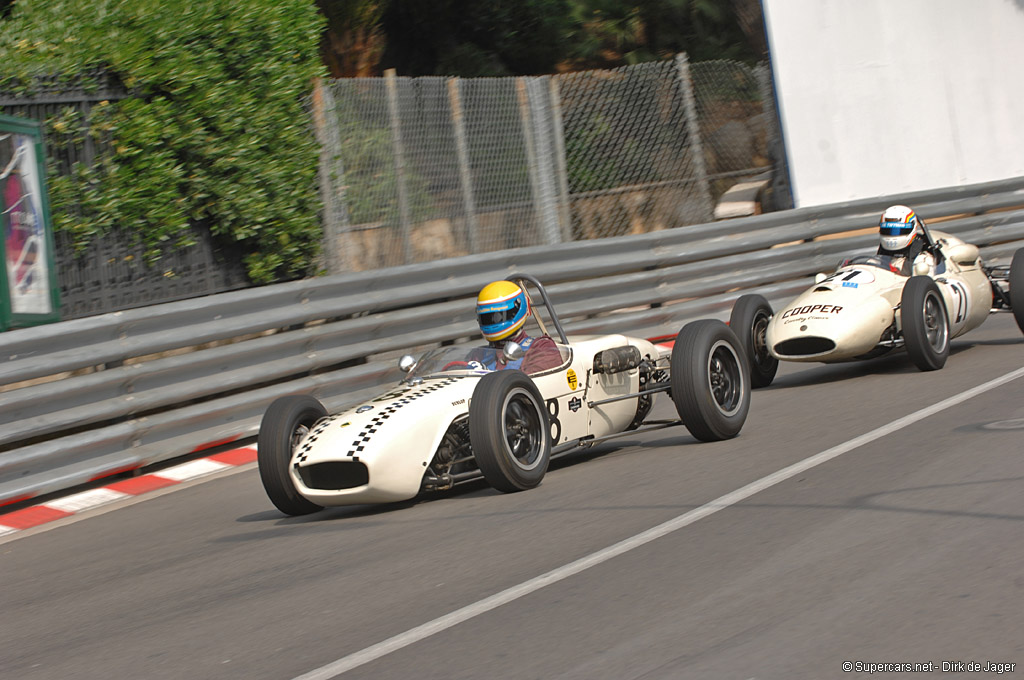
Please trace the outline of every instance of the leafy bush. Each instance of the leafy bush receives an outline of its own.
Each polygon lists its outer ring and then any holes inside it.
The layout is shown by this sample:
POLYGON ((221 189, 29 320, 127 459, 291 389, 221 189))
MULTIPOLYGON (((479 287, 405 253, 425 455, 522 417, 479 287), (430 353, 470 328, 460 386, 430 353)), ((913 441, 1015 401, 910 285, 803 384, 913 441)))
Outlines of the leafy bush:
POLYGON ((51 179, 55 226, 72 234, 80 247, 95 235, 117 228, 139 234, 149 261, 157 260, 164 246, 189 246, 195 225, 206 225, 217 238, 240 244, 250 278, 258 284, 308 273, 320 242, 319 200, 316 181, 318 147, 304 102, 315 78, 324 74, 317 52, 323 21, 310 0, 52 0, 17 3, 0 31, 0 89, 31 93, 43 75, 80 83, 96 71, 114 73, 134 97, 95 106, 87 122, 67 112, 48 122, 48 144, 74 144, 87 133, 101 142, 99 156, 91 166, 80 165, 51 179))

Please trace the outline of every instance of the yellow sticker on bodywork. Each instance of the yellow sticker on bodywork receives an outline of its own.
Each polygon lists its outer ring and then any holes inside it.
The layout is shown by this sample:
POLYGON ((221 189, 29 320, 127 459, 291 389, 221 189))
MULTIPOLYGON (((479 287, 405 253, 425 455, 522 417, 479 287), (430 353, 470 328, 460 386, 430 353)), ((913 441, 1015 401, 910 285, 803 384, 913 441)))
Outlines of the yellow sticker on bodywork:
POLYGON ((569 369, 566 374, 568 386, 573 390, 577 389, 578 385, 578 381, 576 373, 573 369, 569 369))

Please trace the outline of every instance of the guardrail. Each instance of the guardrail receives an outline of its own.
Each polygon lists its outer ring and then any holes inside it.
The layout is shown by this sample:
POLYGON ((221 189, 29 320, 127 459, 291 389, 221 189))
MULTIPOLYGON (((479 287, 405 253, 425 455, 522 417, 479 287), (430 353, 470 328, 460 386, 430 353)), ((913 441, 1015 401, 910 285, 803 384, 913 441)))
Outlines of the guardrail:
POLYGON ((268 403, 282 394, 312 393, 333 410, 362 399, 399 376, 394 359, 401 352, 477 337, 472 300, 481 285, 520 269, 543 280, 569 333, 620 332, 651 336, 675 332, 684 321, 705 316, 727 318, 733 300, 744 292, 758 291, 777 305, 805 288, 815 272, 831 270, 844 255, 876 248, 875 220, 886 204, 907 203, 935 227, 981 246, 985 260, 1002 260, 1024 245, 1024 182, 1022 178, 801 209, 638 235, 497 252, 423 264, 291 282, 9 332, 1 335, 0 396, 0 506, 253 435, 268 403))

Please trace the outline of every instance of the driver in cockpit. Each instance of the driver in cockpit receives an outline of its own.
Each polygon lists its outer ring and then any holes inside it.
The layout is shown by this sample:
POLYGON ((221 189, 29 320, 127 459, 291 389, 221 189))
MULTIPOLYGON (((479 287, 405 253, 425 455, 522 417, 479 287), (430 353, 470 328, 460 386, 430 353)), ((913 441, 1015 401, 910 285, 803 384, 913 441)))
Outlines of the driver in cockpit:
POLYGON ((893 266, 903 276, 925 273, 932 276, 935 271, 936 261, 934 255, 928 250, 922 222, 911 208, 901 205, 894 205, 884 210, 879 223, 879 242, 878 255, 891 257, 893 266))
POLYGON ((510 281, 504 280, 490 283, 479 292, 476 307, 476 314, 481 333, 491 347, 499 351, 488 353, 487 361, 482 362, 489 370, 519 369, 529 375, 558 367, 563 363, 561 352, 552 338, 546 334, 536 337, 529 336, 525 327, 527 318, 532 312, 528 295, 520 286, 510 281), (517 343, 525 352, 520 359, 506 360, 502 350, 509 341, 517 343))

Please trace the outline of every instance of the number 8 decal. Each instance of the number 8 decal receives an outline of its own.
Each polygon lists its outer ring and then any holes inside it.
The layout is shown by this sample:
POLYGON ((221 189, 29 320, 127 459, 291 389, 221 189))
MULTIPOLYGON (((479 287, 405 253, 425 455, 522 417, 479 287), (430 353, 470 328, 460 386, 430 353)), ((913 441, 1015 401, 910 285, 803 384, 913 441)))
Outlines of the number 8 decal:
POLYGON ((560 407, 557 399, 551 399, 547 401, 549 416, 550 429, 549 434, 552 446, 556 446, 559 442, 562 431, 561 424, 558 418, 560 407))

